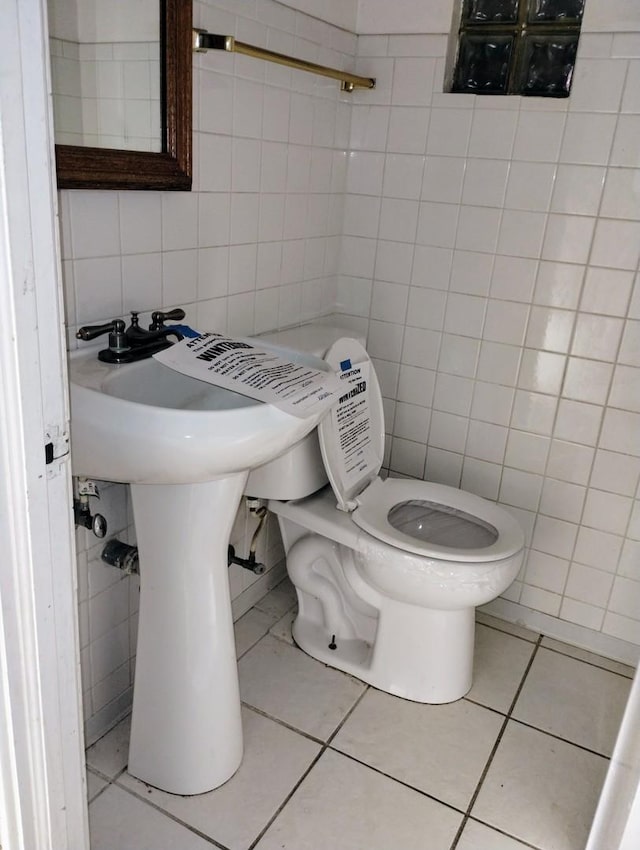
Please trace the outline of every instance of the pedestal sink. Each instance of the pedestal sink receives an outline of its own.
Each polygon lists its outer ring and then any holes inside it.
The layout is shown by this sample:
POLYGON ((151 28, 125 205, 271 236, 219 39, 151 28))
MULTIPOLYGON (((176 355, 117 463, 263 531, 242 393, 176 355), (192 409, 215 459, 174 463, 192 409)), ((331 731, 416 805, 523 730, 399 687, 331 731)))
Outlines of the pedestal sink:
MULTIPOLYGON (((279 456, 313 429, 319 417, 297 419, 273 407, 180 374, 150 359, 120 367, 99 362, 96 345, 70 355, 71 443, 73 475, 130 483, 139 553, 141 592, 129 767, 129 773, 164 791, 185 795, 206 793, 232 777, 242 759, 242 731, 233 627, 228 580, 227 545, 249 470, 279 456)), ((323 361, 307 358, 318 368, 327 368, 323 361)))

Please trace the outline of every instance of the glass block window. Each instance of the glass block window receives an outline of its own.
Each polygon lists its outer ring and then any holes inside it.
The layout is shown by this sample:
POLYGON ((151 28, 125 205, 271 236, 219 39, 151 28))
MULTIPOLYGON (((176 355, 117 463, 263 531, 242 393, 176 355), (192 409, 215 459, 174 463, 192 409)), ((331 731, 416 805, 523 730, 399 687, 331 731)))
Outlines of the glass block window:
POLYGON ((453 69, 449 73, 450 91, 478 94, 518 94, 526 96, 557 97, 569 97, 585 0, 462 0, 453 69))

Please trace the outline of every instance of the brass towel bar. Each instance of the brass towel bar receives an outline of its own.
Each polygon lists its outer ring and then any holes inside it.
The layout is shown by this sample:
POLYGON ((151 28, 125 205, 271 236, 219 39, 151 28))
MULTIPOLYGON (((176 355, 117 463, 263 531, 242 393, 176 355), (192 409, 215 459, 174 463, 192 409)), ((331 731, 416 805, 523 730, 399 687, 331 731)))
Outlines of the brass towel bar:
POLYGON ((338 80, 343 91, 350 92, 357 88, 374 89, 376 84, 376 79, 364 77, 285 55, 238 41, 232 36, 217 35, 201 29, 193 28, 193 51, 198 52, 206 52, 211 49, 230 51, 253 57, 338 80))

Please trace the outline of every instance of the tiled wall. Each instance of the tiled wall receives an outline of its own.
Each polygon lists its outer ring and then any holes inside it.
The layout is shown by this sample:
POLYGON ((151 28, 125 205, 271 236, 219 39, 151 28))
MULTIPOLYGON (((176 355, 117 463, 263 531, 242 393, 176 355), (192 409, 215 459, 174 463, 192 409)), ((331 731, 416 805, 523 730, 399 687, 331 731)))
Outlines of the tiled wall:
POLYGON ((107 147, 133 150, 160 151, 160 92, 158 42, 80 44, 66 40, 51 38, 50 43, 55 132, 57 143, 62 144, 107 147))
POLYGON ((338 309, 369 330, 369 344, 386 396, 391 471, 459 486, 506 505, 525 527, 530 550, 521 576, 492 610, 552 629, 604 651, 640 643, 640 289, 638 278, 640 244, 640 34, 583 32, 570 100, 484 97, 441 93, 446 35, 360 36, 358 72, 378 77, 378 88, 354 99, 338 309))
MULTIPOLYGON (((627 643, 640 644, 640 515, 637 487, 640 476, 640 296, 637 278, 640 232, 638 173, 640 161, 640 37, 634 33, 583 33, 574 89, 570 101, 479 98, 441 94, 445 34, 360 37, 358 71, 378 77, 378 89, 342 99, 334 83, 239 56, 208 54, 195 59, 194 115, 195 181, 193 193, 61 192, 62 242, 70 348, 78 325, 160 307, 184 306, 193 326, 246 334, 293 324, 337 310, 344 320, 369 330, 369 342, 386 396, 391 471, 451 483, 498 500, 515 513, 527 531, 530 553, 522 575, 496 610, 614 655, 627 643)), ((137 583, 100 563, 101 543, 82 532, 78 536, 84 695, 88 739, 100 734, 129 704, 134 661, 137 583)), ((194 24, 324 63, 353 67, 356 37, 270 0, 222 0, 195 6, 194 24)), ((111 532, 134 542, 126 486, 105 485, 96 508, 108 516, 111 532)), ((247 572, 231 570, 236 614, 266 589, 247 572)), ((231 541, 244 550, 253 521, 241 512, 231 541)), ((276 564, 282 551, 273 525, 264 542, 268 566, 276 564)))
MULTIPOLYGON (((335 299, 351 107, 337 83, 245 57, 212 52, 194 57, 194 192, 188 193, 65 191, 60 196, 62 243, 69 345, 74 348, 76 327, 125 315, 130 310, 142 311, 145 324, 152 309, 183 306, 191 326, 242 335, 274 329, 330 312, 335 299)), ((137 582, 100 563, 101 542, 83 532, 78 534, 81 604, 82 669, 88 740, 96 737, 129 704, 134 662, 137 582)), ((269 0, 221 1, 194 5, 194 25, 325 64, 354 67, 356 36, 269 0)), ((109 533, 134 541, 125 485, 103 485, 101 501, 91 505, 109 520, 109 533)), ((256 601, 283 573, 271 569, 261 578, 234 566, 230 576, 236 615, 256 601)), ((279 538, 272 523, 258 553, 272 569, 282 559, 279 538)), ((244 555, 256 522, 241 510, 231 540, 244 555)))

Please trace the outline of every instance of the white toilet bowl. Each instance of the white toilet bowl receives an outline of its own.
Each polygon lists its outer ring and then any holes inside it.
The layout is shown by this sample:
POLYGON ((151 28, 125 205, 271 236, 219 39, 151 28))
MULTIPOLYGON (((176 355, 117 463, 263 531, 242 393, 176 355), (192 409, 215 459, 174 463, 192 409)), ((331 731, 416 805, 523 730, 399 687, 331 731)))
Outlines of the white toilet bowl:
POLYGON ((299 464, 280 459, 251 473, 245 493, 270 499, 269 507, 278 517, 286 554, 287 569, 298 596, 299 610, 292 629, 297 645, 316 659, 353 675, 382 690, 417 702, 442 703, 460 699, 472 686, 475 607, 498 597, 515 579, 523 560, 524 534, 513 517, 494 503, 458 489, 420 480, 378 478, 385 436, 379 383, 366 353, 359 341, 343 338, 334 343, 324 356, 344 381, 345 394, 318 428, 321 455, 330 485, 318 490, 325 478, 317 472, 317 443, 315 435, 295 447, 299 464), (294 466, 300 465, 303 480, 310 482, 302 499, 294 466), (293 476, 290 485, 282 471, 289 468, 293 476), (313 457, 306 465, 299 459, 313 457), (290 486, 293 497, 285 500, 290 486))

